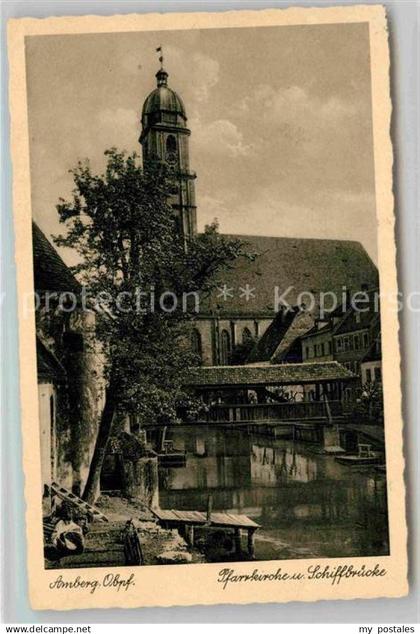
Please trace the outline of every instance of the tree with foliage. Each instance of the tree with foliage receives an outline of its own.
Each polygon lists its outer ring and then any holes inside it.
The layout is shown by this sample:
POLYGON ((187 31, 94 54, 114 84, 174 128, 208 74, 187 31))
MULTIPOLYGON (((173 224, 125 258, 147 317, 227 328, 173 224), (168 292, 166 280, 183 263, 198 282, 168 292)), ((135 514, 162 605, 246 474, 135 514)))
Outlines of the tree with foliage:
POLYGON ((192 406, 191 397, 182 390, 186 369, 197 361, 185 345, 186 329, 197 308, 194 293, 202 298, 214 288, 217 273, 230 266, 242 253, 242 244, 237 240, 229 240, 218 234, 216 223, 207 227, 204 233, 188 237, 186 243, 176 230, 174 211, 168 203, 171 182, 161 165, 143 171, 136 154, 128 155, 113 148, 105 152, 107 164, 103 174, 94 174, 88 161, 81 163, 73 170, 74 188, 71 201, 60 200, 57 208, 60 221, 66 226, 66 233, 56 238, 56 244, 75 249, 80 257, 80 263, 73 269, 95 303, 106 310, 99 310, 96 319, 96 335, 105 353, 105 401, 83 499, 92 503, 98 490, 102 466, 113 422, 118 414, 135 414, 142 420, 167 424, 177 420, 177 406, 192 406))
POLYGON ((384 414, 383 409, 383 396, 382 383, 379 381, 373 381, 364 383, 359 389, 357 393, 353 408, 353 416, 357 417, 358 421, 362 421, 379 424, 383 424, 383 418, 384 414))

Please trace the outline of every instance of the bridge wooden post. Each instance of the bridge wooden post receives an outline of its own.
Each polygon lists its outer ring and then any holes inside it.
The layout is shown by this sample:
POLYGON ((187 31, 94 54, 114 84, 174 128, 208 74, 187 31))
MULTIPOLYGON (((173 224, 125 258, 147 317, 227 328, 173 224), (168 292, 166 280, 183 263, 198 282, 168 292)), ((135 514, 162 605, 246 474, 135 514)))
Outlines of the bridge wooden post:
POLYGON ((235 553, 239 555, 241 552, 241 541, 240 530, 239 528, 235 528, 234 531, 234 537, 235 549, 235 553))
POLYGON ((194 546, 194 526, 192 525, 185 525, 185 533, 186 540, 189 545, 194 546))
POLYGON ((255 548, 254 537, 255 529, 251 528, 249 529, 248 530, 248 538, 247 542, 248 549, 248 553, 251 558, 254 558, 255 552, 255 548))

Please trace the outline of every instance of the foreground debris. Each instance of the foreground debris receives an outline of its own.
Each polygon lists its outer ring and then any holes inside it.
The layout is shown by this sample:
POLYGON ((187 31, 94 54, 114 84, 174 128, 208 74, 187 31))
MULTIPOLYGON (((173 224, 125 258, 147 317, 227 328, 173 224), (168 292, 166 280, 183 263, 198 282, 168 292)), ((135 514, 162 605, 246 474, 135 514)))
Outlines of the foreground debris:
POLYGON ((101 496, 96 504, 106 516, 109 522, 94 521, 90 523, 86 532, 83 552, 60 557, 47 556, 46 568, 76 568, 112 566, 195 563, 204 561, 203 556, 196 552, 190 552, 186 542, 175 529, 165 529, 160 527, 152 513, 141 503, 118 497, 101 496))

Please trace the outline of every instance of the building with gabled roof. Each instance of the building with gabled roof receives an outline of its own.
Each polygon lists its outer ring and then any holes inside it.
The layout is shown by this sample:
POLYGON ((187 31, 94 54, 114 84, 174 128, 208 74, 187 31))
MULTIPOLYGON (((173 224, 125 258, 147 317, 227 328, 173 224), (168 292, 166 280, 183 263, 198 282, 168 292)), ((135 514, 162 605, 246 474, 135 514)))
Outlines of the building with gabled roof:
POLYGON ((368 301, 357 304, 356 299, 347 307, 339 306, 336 310, 323 320, 318 320, 312 328, 300 337, 300 341, 302 349, 302 358, 304 362, 325 361, 335 360, 342 364, 357 375, 361 375, 361 363, 380 331, 379 299, 377 288, 364 293, 368 301))

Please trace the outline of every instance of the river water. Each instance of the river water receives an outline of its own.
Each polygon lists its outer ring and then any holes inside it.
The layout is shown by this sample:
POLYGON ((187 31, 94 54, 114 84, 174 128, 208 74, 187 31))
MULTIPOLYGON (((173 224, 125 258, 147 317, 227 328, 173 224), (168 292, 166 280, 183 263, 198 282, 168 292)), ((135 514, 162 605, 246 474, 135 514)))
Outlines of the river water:
POLYGON ((255 534, 255 558, 259 560, 383 555, 388 553, 388 531, 385 476, 376 472, 373 467, 356 467, 339 464, 332 456, 319 454, 320 448, 306 444, 254 435, 243 431, 190 426, 173 428, 168 436, 174 443, 175 449, 186 451, 186 467, 160 469, 160 505, 162 509, 205 510, 211 493, 213 510, 247 515, 262 526, 255 534))

